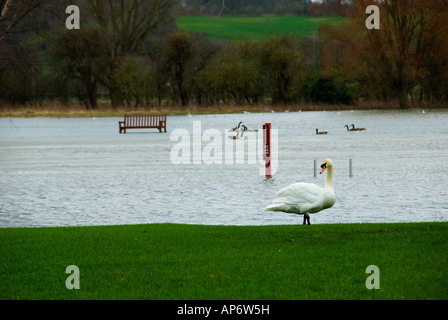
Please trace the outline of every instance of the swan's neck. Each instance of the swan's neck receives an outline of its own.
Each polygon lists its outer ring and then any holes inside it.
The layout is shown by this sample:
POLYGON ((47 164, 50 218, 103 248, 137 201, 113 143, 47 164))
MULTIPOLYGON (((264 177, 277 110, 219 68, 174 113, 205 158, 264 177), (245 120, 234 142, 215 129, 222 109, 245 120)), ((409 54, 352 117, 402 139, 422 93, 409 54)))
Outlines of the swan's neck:
POLYGON ((333 167, 327 167, 327 170, 325 183, 325 187, 333 187, 333 167))

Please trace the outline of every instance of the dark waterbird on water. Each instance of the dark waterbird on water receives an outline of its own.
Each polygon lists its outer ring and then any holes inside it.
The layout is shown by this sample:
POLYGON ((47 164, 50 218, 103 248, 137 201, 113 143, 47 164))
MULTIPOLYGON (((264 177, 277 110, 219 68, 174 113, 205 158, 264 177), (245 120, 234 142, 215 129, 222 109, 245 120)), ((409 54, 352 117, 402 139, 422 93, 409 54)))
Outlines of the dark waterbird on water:
POLYGON ((350 129, 348 125, 343 126, 347 128, 347 131, 352 131, 354 130, 350 129))
POLYGON ((329 132, 325 131, 319 132, 317 128, 316 129, 316 134, 318 135, 322 134, 326 134, 329 132))
POLYGON ((304 214, 303 224, 306 224, 310 225, 310 219, 309 214, 316 213, 333 206, 336 200, 333 185, 333 181, 332 179, 334 166, 331 159, 324 159, 321 165, 321 174, 327 169, 327 173, 324 188, 318 186, 314 184, 300 182, 292 184, 291 185, 280 190, 276 195, 276 199, 274 199, 272 204, 265 208, 265 210, 287 212, 285 213, 304 214))
POLYGON ((235 127, 229 130, 229 132, 236 132, 234 131, 238 132, 242 130, 241 129, 240 127, 242 123, 242 121, 240 121, 238 125, 236 126, 238 127, 235 127))
POLYGON ((351 131, 363 131, 367 129, 363 128, 355 128, 354 124, 351 125, 352 127, 351 131))

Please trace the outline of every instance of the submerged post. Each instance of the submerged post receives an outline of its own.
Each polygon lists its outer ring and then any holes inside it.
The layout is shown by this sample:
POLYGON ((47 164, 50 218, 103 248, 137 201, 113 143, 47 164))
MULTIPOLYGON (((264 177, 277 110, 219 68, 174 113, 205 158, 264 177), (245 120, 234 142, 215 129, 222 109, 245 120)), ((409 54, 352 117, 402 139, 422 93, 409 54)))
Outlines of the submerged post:
POLYGON ((349 177, 350 177, 354 176, 352 174, 352 160, 353 159, 349 158, 349 177))
POLYGON ((270 164, 271 156, 271 123, 265 123, 263 126, 263 159, 265 162, 265 173, 266 179, 268 179, 272 178, 271 169, 271 162, 270 164))
POLYGON ((315 160, 314 158, 314 167, 313 172, 315 178, 316 176, 317 162, 316 158, 315 160))

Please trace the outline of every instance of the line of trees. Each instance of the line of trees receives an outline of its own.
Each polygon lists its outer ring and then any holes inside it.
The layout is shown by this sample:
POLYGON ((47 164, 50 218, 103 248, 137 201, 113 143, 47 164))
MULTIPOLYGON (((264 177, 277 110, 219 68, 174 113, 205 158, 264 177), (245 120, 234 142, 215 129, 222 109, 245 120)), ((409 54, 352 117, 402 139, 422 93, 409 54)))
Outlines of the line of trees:
POLYGON ((448 87, 447 2, 442 0, 385 0, 378 4, 381 10, 381 30, 366 30, 365 25, 365 9, 372 1, 356 0, 349 6, 336 6, 348 19, 338 25, 323 25, 316 36, 302 39, 283 36, 277 36, 260 42, 250 41, 234 42, 214 41, 201 34, 178 31, 172 13, 182 9, 177 2, 170 0, 80 0, 75 3, 81 7, 83 24, 80 30, 68 30, 64 28, 65 6, 73 1, 63 0, 39 6, 0 42, 0 102, 11 104, 39 103, 47 99, 56 99, 66 104, 75 97, 89 109, 97 109, 99 95, 106 95, 113 106, 148 107, 170 104, 185 106, 192 104, 207 105, 219 103, 230 104, 256 104, 260 103, 287 104, 308 101, 331 104, 353 104, 360 100, 397 101, 402 108, 423 103, 444 104, 448 103, 448 87))
MULTIPOLYGON (((69 77, 65 83, 76 82, 84 87, 86 95, 84 101, 89 108, 96 108, 97 91, 100 86, 108 90, 113 105, 118 106, 124 104, 129 106, 158 105, 168 102, 186 106, 191 103, 208 105, 222 102, 226 104, 278 103, 289 103, 301 101, 303 97, 302 88, 304 83, 315 68, 313 61, 305 57, 302 51, 303 41, 282 36, 273 37, 263 42, 246 41, 235 43, 221 43, 213 41, 203 35, 178 31, 171 32, 160 41, 151 44, 151 55, 146 56, 127 54, 117 59, 109 55, 108 38, 100 28, 90 28, 78 33, 64 33, 58 41, 55 53, 60 59, 64 59, 68 70, 64 74, 69 77)), ((335 103, 340 101, 329 101, 335 103)))
POLYGON ((345 13, 351 23, 342 25, 326 25, 321 27, 319 31, 326 38, 326 44, 322 54, 322 73, 334 77, 342 77, 357 85, 359 89, 359 95, 366 99, 388 100, 397 98, 401 108, 424 103, 435 104, 447 104, 448 97, 448 0, 430 0, 426 1, 412 0, 385 0, 380 3, 376 1, 356 0, 351 10, 345 13), (367 31, 365 27, 365 8, 371 4, 378 4, 380 11, 381 23, 380 30, 373 30, 367 31))

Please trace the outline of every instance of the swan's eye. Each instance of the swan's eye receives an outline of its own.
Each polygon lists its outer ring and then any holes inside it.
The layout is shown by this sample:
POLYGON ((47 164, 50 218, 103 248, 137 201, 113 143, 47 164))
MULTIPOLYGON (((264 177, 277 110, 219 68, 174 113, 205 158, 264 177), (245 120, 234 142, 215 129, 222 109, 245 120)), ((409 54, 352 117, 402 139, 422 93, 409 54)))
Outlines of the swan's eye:
POLYGON ((324 167, 326 168, 327 163, 323 163, 321 166, 321 168, 325 168, 324 167))

